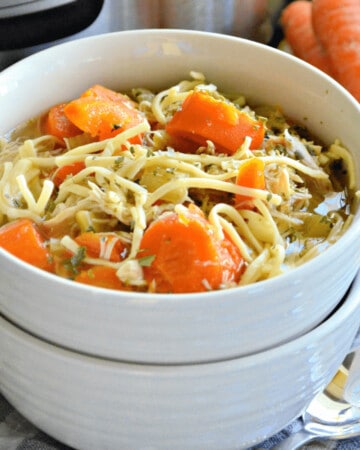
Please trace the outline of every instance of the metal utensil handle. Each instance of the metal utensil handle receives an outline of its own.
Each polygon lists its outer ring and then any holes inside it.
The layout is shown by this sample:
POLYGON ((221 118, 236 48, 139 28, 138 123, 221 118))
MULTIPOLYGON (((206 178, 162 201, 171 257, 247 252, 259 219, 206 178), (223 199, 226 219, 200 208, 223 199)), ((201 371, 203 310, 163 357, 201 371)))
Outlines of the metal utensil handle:
POLYGON ((300 430, 290 435, 274 447, 272 450, 297 450, 303 445, 314 440, 319 439, 319 437, 301 428, 300 430))

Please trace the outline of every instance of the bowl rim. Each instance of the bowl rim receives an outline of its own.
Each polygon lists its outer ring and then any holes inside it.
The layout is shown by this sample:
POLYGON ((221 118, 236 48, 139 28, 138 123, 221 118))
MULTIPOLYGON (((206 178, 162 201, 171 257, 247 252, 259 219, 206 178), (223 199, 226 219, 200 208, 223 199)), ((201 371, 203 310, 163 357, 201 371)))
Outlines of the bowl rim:
POLYGON ((49 53, 57 52, 74 46, 89 42, 94 42, 102 40, 114 39, 119 36, 144 36, 153 37, 157 36, 162 37, 175 37, 179 36, 188 37, 192 36, 201 39, 206 39, 218 41, 222 40, 261 49, 264 51, 272 53, 285 60, 291 61, 301 67, 314 72, 319 76, 325 79, 331 84, 337 87, 347 98, 360 112, 360 104, 342 85, 329 75, 306 61, 299 58, 288 52, 279 49, 268 44, 238 36, 216 32, 200 30, 177 28, 137 28, 139 29, 122 30, 100 33, 88 36, 78 37, 69 41, 61 42, 57 42, 53 45, 49 47, 41 49, 17 61, 0 71, 0 79, 3 74, 17 70, 18 67, 27 63, 29 59, 42 58, 49 53))
POLYGON ((183 371, 200 375, 210 369, 213 373, 236 370, 255 365, 259 363, 264 364, 274 359, 284 358, 288 355, 314 346, 314 342, 321 340, 341 325, 344 321, 355 313, 360 317, 360 271, 353 282, 339 307, 320 324, 308 332, 294 339, 278 345, 272 348, 241 356, 220 360, 202 362, 180 363, 154 363, 132 362, 88 354, 80 351, 64 347, 59 344, 47 341, 16 325, 0 313, 0 328, 20 341, 26 341, 28 345, 37 347, 43 352, 54 355, 60 358, 70 358, 84 364, 94 364, 103 368, 116 368, 146 373, 150 372, 159 373, 165 373, 172 377, 178 377, 179 367, 183 371))

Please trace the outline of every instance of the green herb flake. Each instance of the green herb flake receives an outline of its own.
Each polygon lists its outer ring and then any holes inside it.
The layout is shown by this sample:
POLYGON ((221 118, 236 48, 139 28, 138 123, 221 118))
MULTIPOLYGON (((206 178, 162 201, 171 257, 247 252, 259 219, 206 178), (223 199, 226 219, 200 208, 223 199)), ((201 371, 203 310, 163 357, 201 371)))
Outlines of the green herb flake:
POLYGON ((74 274, 76 276, 79 272, 79 267, 80 267, 83 260, 85 259, 86 255, 86 247, 82 246, 80 246, 75 254, 71 256, 71 258, 65 260, 64 263, 64 267, 74 274))
POLYGON ((45 208, 45 213, 47 214, 51 214, 54 210, 56 206, 56 205, 55 201, 50 199, 47 204, 45 208))
POLYGON ((13 198, 12 201, 14 209, 15 208, 20 209, 25 207, 25 206, 24 202, 20 199, 13 198))
POLYGON ((143 267, 150 267, 155 258, 155 255, 149 255, 138 259, 138 263, 143 267))
POLYGON ((113 171, 115 171, 116 172, 121 166, 124 161, 124 156, 119 156, 118 158, 117 156, 112 167, 113 171))

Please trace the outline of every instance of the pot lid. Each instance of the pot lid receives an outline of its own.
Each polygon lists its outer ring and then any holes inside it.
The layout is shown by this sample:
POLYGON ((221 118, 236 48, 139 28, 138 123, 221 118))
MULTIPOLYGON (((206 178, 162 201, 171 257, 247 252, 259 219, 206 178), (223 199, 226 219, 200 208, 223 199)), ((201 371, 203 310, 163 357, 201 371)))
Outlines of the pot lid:
POLYGON ((0 0, 0 51, 5 51, 29 47, 49 42, 67 37, 80 31, 88 27, 98 16, 103 6, 104 0, 21 0, 17 1, 9 0, 0 0))
POLYGON ((19 16, 46 10, 52 8, 76 1, 77 0, 11 0, 0 0, 0 18, 19 16))

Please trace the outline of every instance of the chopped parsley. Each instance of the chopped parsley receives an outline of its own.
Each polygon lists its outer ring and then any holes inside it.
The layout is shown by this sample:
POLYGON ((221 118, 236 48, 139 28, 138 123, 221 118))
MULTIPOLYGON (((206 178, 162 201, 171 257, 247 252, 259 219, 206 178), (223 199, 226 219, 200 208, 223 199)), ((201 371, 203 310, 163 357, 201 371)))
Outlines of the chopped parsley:
POLYGON ((74 254, 69 258, 64 261, 64 267, 68 270, 73 274, 76 275, 79 273, 79 269, 83 260, 85 259, 86 255, 86 247, 82 246, 80 246, 75 254, 74 254))
POLYGON ((150 267, 155 258, 155 255, 147 255, 149 256, 145 256, 138 259, 138 263, 143 267, 150 267))
POLYGON ((116 158, 112 167, 113 171, 115 171, 116 172, 121 166, 124 161, 124 156, 120 156, 116 157, 116 158))

